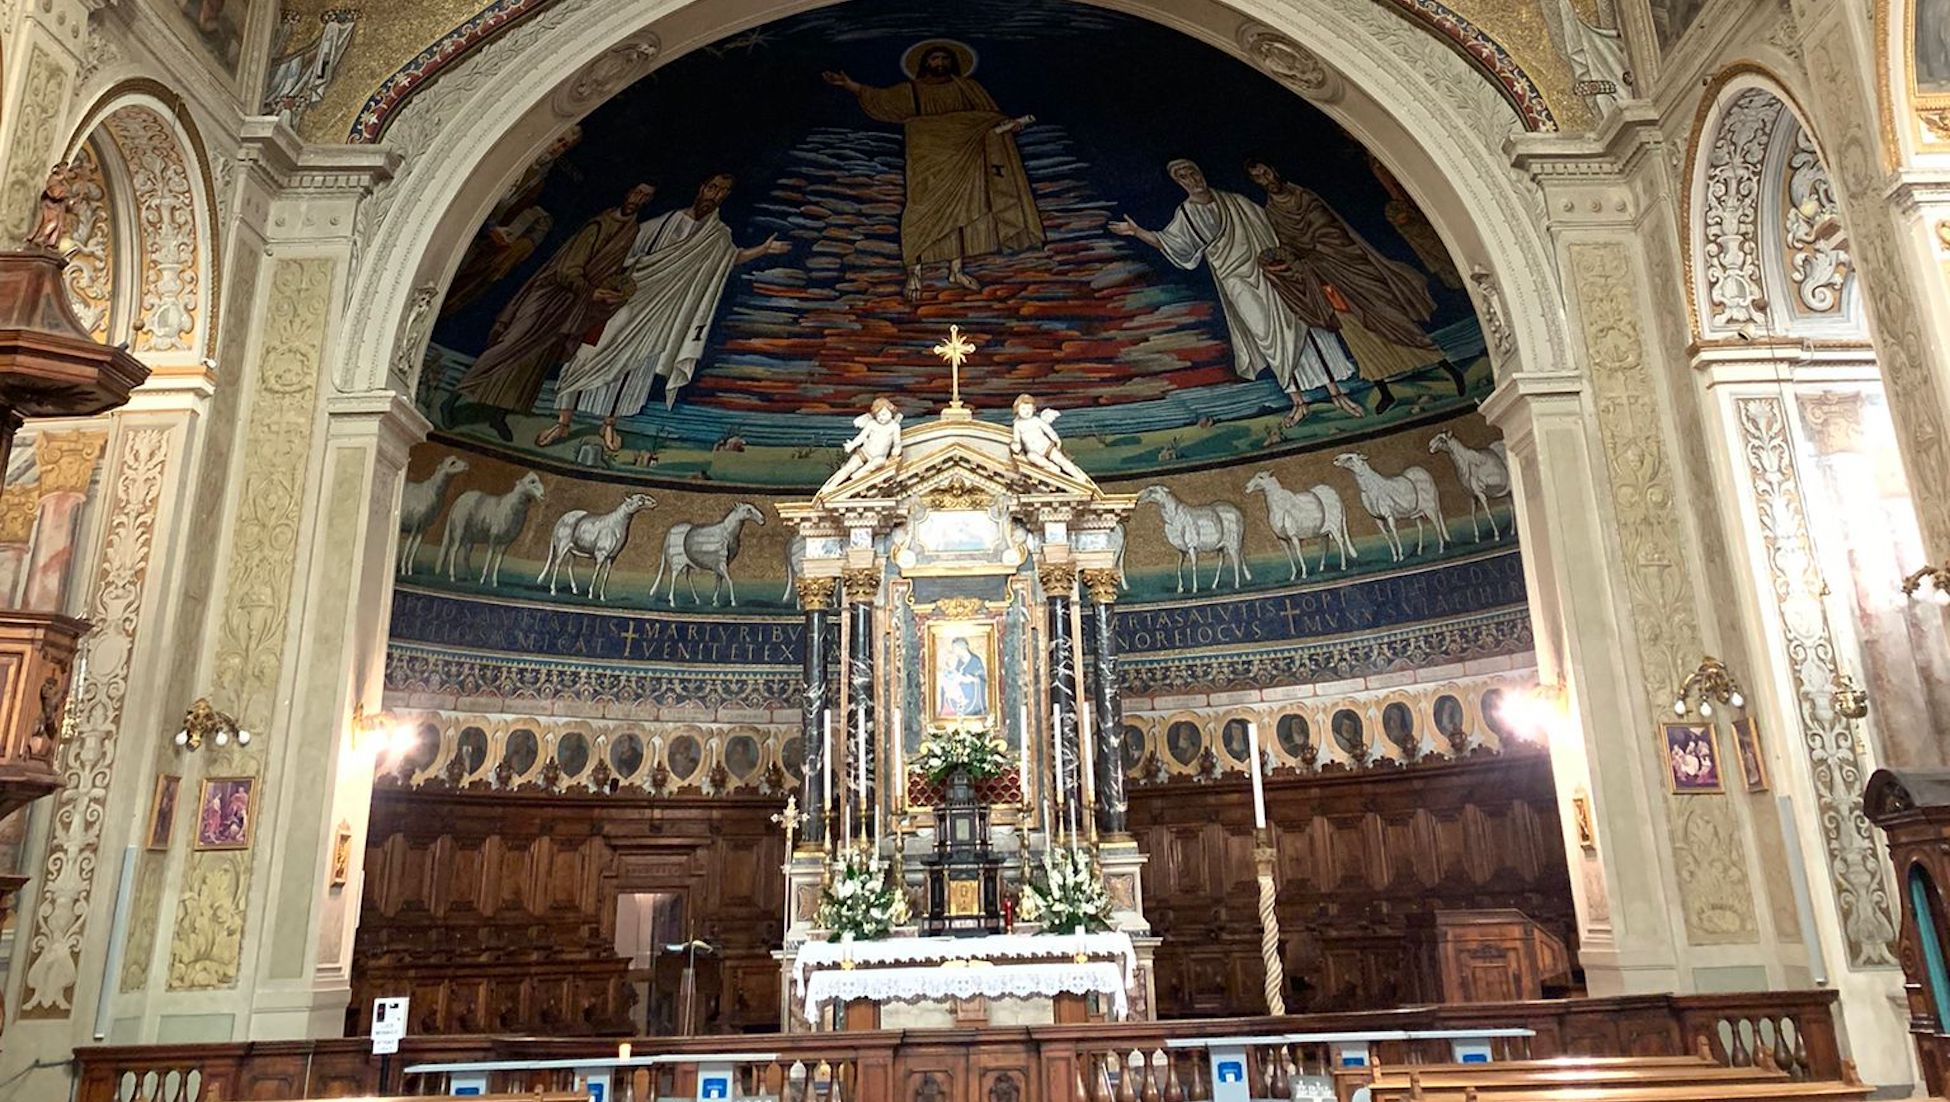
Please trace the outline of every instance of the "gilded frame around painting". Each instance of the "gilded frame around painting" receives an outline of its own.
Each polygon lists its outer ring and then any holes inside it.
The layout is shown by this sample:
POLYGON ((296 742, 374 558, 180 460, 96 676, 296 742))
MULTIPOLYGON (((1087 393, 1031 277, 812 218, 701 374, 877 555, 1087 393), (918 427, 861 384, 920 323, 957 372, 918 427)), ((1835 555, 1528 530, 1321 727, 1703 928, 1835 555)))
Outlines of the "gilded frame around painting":
POLYGON ((1725 792, 1725 773, 1715 728, 1711 723, 1668 721, 1658 724, 1659 749, 1670 792, 1677 795, 1711 794, 1725 792))
POLYGON ((1751 794, 1768 790, 1769 784, 1757 720, 1751 714, 1732 721, 1730 728, 1741 776, 1746 791, 1751 794))
POLYGON ((935 620, 927 623, 924 647, 924 678, 928 726, 984 730, 995 728, 1000 709, 998 637, 994 620, 935 620))
POLYGON ((150 851, 166 851, 171 841, 182 779, 178 774, 161 774, 156 779, 150 807, 149 824, 145 848, 150 851))
POLYGON ((194 826, 193 848, 200 851, 215 850, 244 850, 250 847, 256 824, 257 778, 252 776, 206 777, 200 784, 194 826), (207 814, 213 793, 220 802, 213 820, 207 814), (236 795, 243 794, 243 808, 235 809, 236 795))

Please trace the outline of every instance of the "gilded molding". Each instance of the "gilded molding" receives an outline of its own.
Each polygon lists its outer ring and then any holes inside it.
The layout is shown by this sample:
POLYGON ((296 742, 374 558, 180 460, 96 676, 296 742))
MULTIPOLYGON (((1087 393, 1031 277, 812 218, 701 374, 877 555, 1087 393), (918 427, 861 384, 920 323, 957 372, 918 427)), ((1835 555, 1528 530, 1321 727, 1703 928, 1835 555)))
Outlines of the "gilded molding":
MULTIPOLYGON (((1646 358, 1628 252, 1621 243, 1609 241, 1572 243, 1569 256, 1614 504, 1614 524, 1623 553, 1624 577, 1643 678, 1649 687, 1648 714, 1658 714, 1669 702, 1662 696, 1683 679, 1702 647, 1693 583, 1684 557, 1674 546, 1675 535, 1686 530, 1677 505, 1676 480, 1666 451, 1655 380, 1646 358)), ((1667 796, 1666 809, 1671 826, 1671 853, 1689 942, 1697 945, 1753 942, 1760 936, 1747 852, 1730 800, 1722 795, 1667 796)))
POLYGON ((20 1016, 25 1019, 63 1019, 72 1013, 82 943, 93 904, 93 891, 131 668, 153 547, 152 543, 168 457, 168 437, 162 429, 134 429, 127 435, 106 516, 110 519, 88 615, 95 628, 84 644, 89 662, 87 682, 74 688, 70 712, 72 732, 63 742, 57 766, 65 785, 53 798, 50 835, 41 877, 43 886, 30 923, 20 1016))
MULTIPOLYGON (((212 698, 224 703, 245 727, 269 730, 283 668, 324 345, 333 298, 335 262, 327 258, 277 259, 272 268, 264 314, 265 342, 247 412, 243 475, 228 566, 228 585, 218 627, 212 698)), ((251 874, 251 850, 193 852, 185 865, 166 981, 170 991, 234 987, 241 967, 245 913, 251 874)), ((262 774, 263 740, 250 747, 227 749, 226 772, 262 774)))
POLYGON ((1782 631, 1785 665, 1793 680, 1802 745, 1807 753, 1830 877, 1851 968, 1881 968, 1897 966, 1895 909, 1861 796, 1869 768, 1856 725, 1835 712, 1828 700, 1838 664, 1821 594, 1827 589, 1818 566, 1782 399, 1769 396, 1735 400, 1745 466, 1755 494, 1755 517, 1764 547, 1782 631))

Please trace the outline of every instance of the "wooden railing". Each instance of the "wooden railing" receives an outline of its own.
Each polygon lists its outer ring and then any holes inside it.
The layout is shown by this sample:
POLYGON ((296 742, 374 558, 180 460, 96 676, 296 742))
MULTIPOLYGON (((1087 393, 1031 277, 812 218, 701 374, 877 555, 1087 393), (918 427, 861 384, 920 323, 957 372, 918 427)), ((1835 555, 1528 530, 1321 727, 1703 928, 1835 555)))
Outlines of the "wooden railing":
MULTIPOLYGON (((956 1102, 1011 1098, 1026 1102, 1058 1102, 1074 1096, 1077 1083, 1137 1061, 1163 1075, 1171 1070, 1168 1041, 1343 1031, 1409 1031, 1529 1028, 1533 1038, 1500 1042, 1504 1059, 1579 1056, 1676 1056, 1705 1051, 1721 1063, 1744 1067, 1762 1060, 1761 1049, 1795 1078, 1841 1079, 1842 1061, 1832 1016, 1832 990, 1723 995, 1644 996, 1425 1007, 1347 1014, 972 1029, 634 1039, 634 1056, 758 1052, 776 1055, 741 1072, 748 1088, 778 1098, 798 1064, 804 1074, 824 1066, 845 1102, 921 1097, 956 1102)), ((380 1066, 365 1038, 253 1043, 94 1047, 77 1052, 78 1102, 194 1102, 204 1100, 335 1098, 381 1093, 436 1094, 443 1084, 435 1076, 402 1076, 407 1065, 467 1062, 599 1059, 615 1056, 617 1040, 447 1036, 406 1039, 390 1064, 390 1082, 380 1083, 380 1066), (145 1089, 145 1084, 188 1084, 194 1076, 196 1094, 145 1089)), ((1447 1062, 1452 1056, 1447 1042, 1384 1040, 1370 1046, 1383 1065, 1447 1062)), ((496 1091, 558 1090, 573 1083, 573 1070, 499 1072, 489 1086, 496 1091)), ((658 1089, 683 1097, 695 1067, 654 1068, 658 1089)), ((1272 1059, 1319 1064, 1302 1045, 1272 1059)), ((1176 1064, 1182 1079, 1192 1075, 1186 1055, 1176 1064)))

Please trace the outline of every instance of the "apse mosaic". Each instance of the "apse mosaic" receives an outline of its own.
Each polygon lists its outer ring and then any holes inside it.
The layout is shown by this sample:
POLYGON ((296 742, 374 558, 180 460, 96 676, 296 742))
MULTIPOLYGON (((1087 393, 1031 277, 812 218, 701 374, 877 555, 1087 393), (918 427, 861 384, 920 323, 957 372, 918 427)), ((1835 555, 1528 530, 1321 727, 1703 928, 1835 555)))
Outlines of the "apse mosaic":
POLYGON ((963 400, 997 421, 1024 392, 1055 412, 1064 448, 1105 489, 1140 501, 1117 535, 1121 670, 1134 693, 1331 680, 1519 654, 1530 644, 1506 453, 1475 407, 1493 383, 1476 318, 1435 230, 1379 162, 1311 107, 1239 62, 1163 28, 1090 6, 995 0, 904 3, 862 0, 768 24, 667 64, 557 140, 508 191, 455 271, 419 394, 436 432, 413 453, 404 488, 389 687, 416 698, 716 701, 740 708, 792 707, 801 648, 795 588, 803 555, 775 502, 808 496, 841 464, 856 416, 886 397, 915 425, 948 403, 955 380, 931 351, 956 324, 976 343, 957 380, 963 400))
POLYGON ((949 399, 949 376, 928 351, 955 322, 979 345, 962 378, 963 398, 996 420, 1022 391, 1059 410, 1072 455, 1100 480, 1300 450, 1442 417, 1472 406, 1492 382, 1478 323, 1434 228, 1376 160, 1312 107, 1235 59, 1154 24, 1089 6, 1008 0, 859 1, 770 23, 669 63, 595 112, 542 153, 496 206, 460 265, 442 306, 420 398, 441 439, 563 473, 586 472, 647 485, 700 482, 775 491, 810 490, 837 464, 854 416, 880 395, 919 415, 949 399))

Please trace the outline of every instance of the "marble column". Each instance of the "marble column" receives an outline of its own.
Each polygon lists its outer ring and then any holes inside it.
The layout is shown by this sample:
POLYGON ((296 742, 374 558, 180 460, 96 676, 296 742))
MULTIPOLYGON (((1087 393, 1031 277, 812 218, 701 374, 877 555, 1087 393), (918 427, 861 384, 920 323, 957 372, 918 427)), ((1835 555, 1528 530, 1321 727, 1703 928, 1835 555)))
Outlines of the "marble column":
POLYGON ((828 750, 825 744, 826 714, 831 705, 828 657, 828 636, 831 630, 830 609, 837 582, 835 577, 802 578, 798 585, 805 628, 802 699, 802 737, 804 768, 801 802, 807 817, 800 836, 806 846, 823 846, 828 836, 828 817, 833 809, 825 775, 828 750))
POLYGON ((1076 582, 1076 568, 1068 563, 1042 563, 1037 572, 1045 594, 1049 643, 1048 672, 1056 776, 1051 781, 1058 781, 1056 811, 1058 825, 1066 831, 1081 832, 1085 825, 1081 765, 1082 761, 1076 690, 1076 647, 1071 621, 1071 601, 1076 582))
MULTIPOLYGON (((846 782, 840 786, 855 818, 855 830, 863 837, 871 837, 875 804, 876 783, 874 694, 874 606, 881 578, 878 567, 848 568, 843 575, 848 616, 846 665, 847 693, 846 754, 838 756, 846 763, 846 782)), ((836 743, 841 732, 835 731, 836 743)))
POLYGON ((1121 695, 1113 608, 1117 591, 1116 571, 1107 569, 1084 569, 1081 580, 1090 598, 1093 652, 1093 676, 1091 681, 1095 767, 1097 827, 1103 835, 1118 836, 1127 833, 1127 802, 1125 788, 1121 695))

